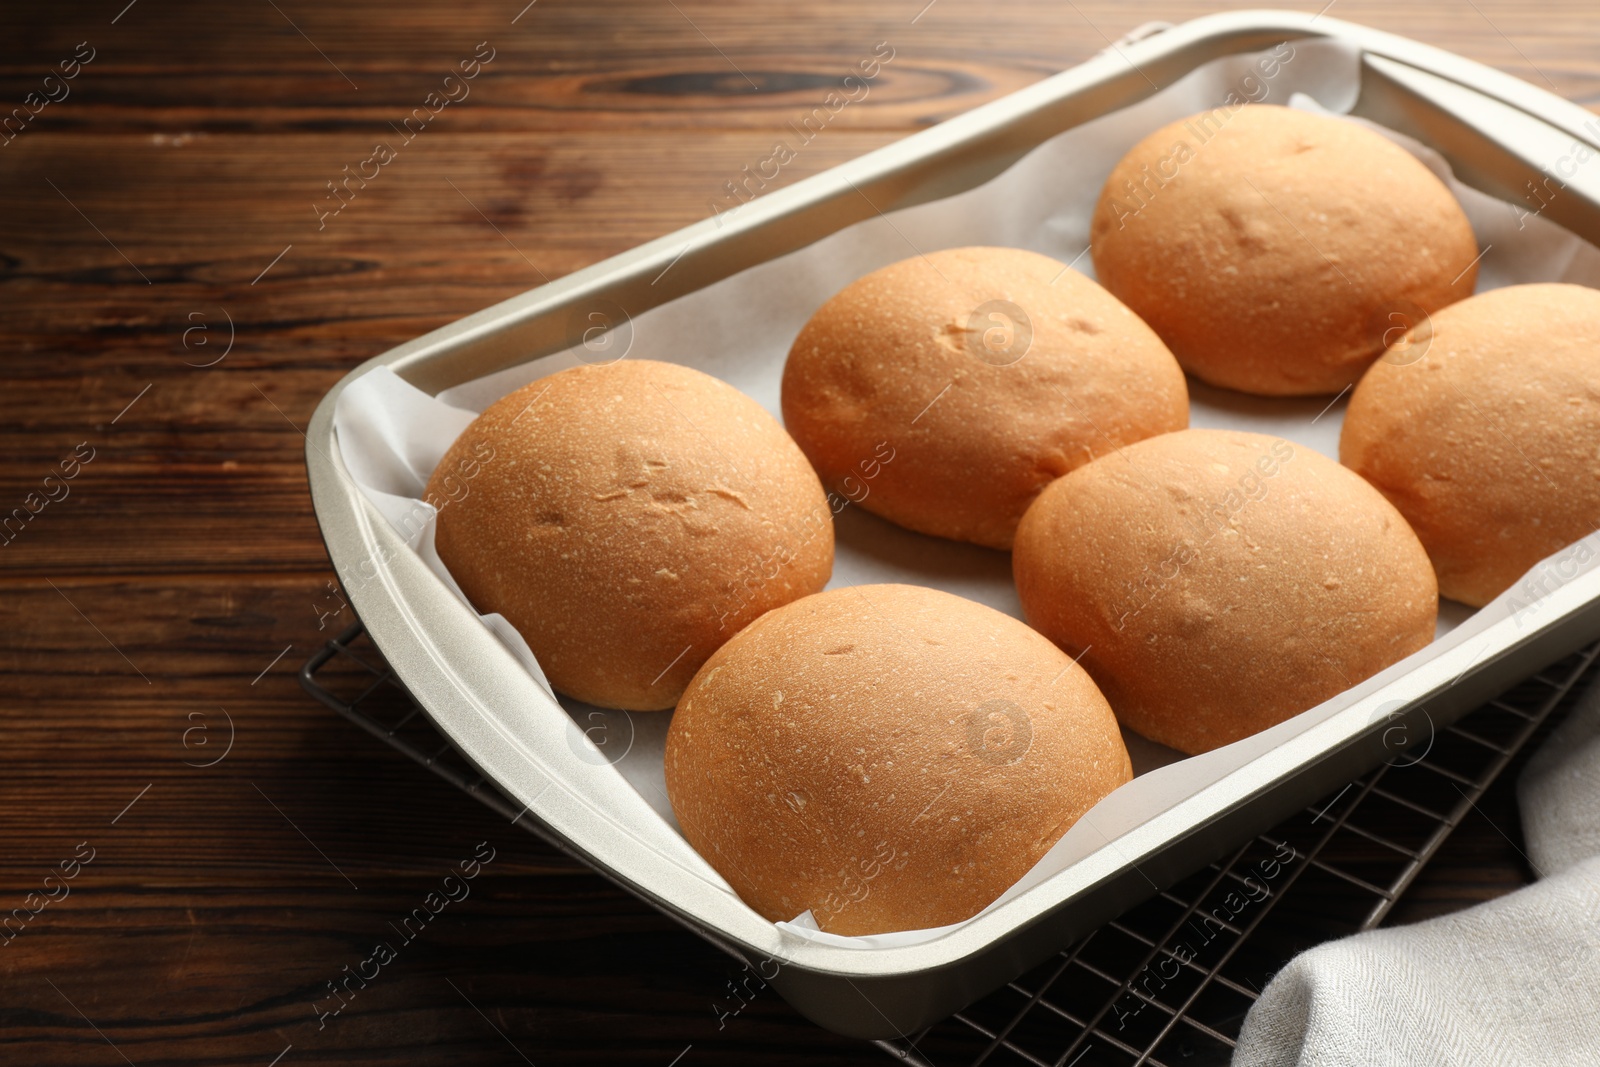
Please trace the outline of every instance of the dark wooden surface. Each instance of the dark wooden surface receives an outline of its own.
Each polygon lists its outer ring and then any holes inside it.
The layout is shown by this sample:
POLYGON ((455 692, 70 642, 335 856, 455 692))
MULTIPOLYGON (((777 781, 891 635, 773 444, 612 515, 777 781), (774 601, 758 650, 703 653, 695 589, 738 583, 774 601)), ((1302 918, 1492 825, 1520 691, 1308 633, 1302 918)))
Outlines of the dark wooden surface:
MULTIPOLYGON (((881 1062, 880 1052, 813 1028, 767 992, 720 1028, 712 1008, 735 969, 718 953, 345 724, 300 693, 293 671, 342 619, 320 618, 330 574, 305 491, 300 430, 324 390, 360 361, 429 329, 704 216, 727 178, 767 156, 774 131, 811 108, 880 39, 897 50, 867 99, 849 107, 782 172, 781 183, 815 172, 1082 60, 1143 19, 1184 20, 1212 5, 897 0, 879 5, 547 0, 416 5, 96 0, 85 4, 10 4, 0 11, 0 112, 15 107, 85 41, 95 57, 0 153, 1 513, 20 505, 84 441, 95 457, 0 553, 0 742, 0 915, 22 906, 86 841, 95 858, 0 951, 0 1062, 26 1064, 384 1064, 881 1062), (496 51, 466 100, 450 105, 320 232, 313 205, 483 40, 496 51), (496 852, 465 901, 451 905, 337 1016, 320 1026, 313 1005, 414 907, 485 840, 496 852)), ((1593 106, 1600 98, 1593 5, 1342 1, 1329 13, 1446 46, 1593 106)), ((1413 919, 1504 893, 1526 879, 1509 792, 1501 788, 1457 836, 1402 911, 1413 919)))

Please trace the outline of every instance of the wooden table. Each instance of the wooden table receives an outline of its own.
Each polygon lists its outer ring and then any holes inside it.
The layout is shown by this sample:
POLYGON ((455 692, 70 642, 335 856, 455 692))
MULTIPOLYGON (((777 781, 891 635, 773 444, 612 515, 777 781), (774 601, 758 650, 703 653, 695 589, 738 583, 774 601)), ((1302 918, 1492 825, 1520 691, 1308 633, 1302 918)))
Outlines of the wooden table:
MULTIPOLYGON (((307 699, 293 679, 298 665, 343 622, 304 483, 301 429, 324 390, 366 358, 460 316, 705 216, 743 166, 767 158, 776 131, 812 107, 879 40, 896 50, 874 87, 784 167, 774 186, 813 173, 1081 61, 1142 19, 1186 20, 1211 4, 936 1, 723 5, 687 0, 414 4, 104 0, 64 13, 58 5, 11 5, 0 17, 0 105, 38 111, 0 132, 0 289, 6 386, 0 509, 42 507, 0 547, 6 768, 0 787, 0 912, 39 909, 0 949, 0 1061, 19 1064, 606 1063, 884 1062, 879 1051, 813 1028, 768 991, 720 1026, 712 1008, 736 968, 671 922, 500 820, 307 699), (330 992, 459 862, 494 853, 471 887, 346 1004, 330 992), (368 162, 415 107, 439 111, 383 165, 368 162), (437 106, 448 73, 479 57, 467 97, 437 106)), ((1330 13, 1448 47, 1589 104, 1600 98, 1592 4, 1471 0, 1459 5, 1342 0, 1330 13)), ((1498 789, 1425 878, 1404 911, 1410 919, 1499 894, 1525 880, 1508 789, 1498 789)))

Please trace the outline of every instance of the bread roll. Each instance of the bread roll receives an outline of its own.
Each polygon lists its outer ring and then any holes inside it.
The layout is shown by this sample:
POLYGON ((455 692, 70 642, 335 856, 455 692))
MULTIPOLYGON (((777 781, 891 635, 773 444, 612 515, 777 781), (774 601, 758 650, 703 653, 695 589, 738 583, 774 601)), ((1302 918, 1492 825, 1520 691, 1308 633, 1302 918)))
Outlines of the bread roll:
POLYGON ((823 588, 832 571, 833 520, 820 484, 798 448, 768 412, 735 389, 694 369, 668 363, 626 360, 608 365, 575 367, 535 381, 492 404, 453 444, 430 479, 428 498, 441 502, 435 539, 440 558, 478 611, 502 613, 522 635, 555 689, 602 707, 636 710, 669 709, 702 662, 747 622, 769 609, 823 588))
POLYGON ((1101 283, 1153 326, 1187 370, 1210 384, 1266 395, 1334 393, 1353 383, 1402 329, 1473 291, 1478 251, 1468 220, 1448 188, 1409 152, 1356 122, 1272 106, 1222 107, 1164 127, 1143 140, 1115 167, 1099 198, 1091 228, 1094 266, 1101 283))
POLYGON ((812 911, 822 929, 842 935, 944 926, 973 916, 1015 882, 1095 803, 1131 776, 1129 759, 1110 709, 1086 674, 1048 641, 1011 617, 948 593, 904 585, 870 585, 831 590, 776 609, 749 625, 707 661, 686 690, 668 730, 665 767, 668 795, 686 837, 752 908, 774 922, 812 911))
POLYGON ((1430 554, 1443 596, 1480 607, 1511 586, 1537 562, 1600 528, 1600 291, 1571 284, 1531 284, 1492 290, 1444 309, 1371 368, 1352 394, 1339 445, 1342 461, 1370 481, 1406 516, 1430 554))
POLYGON ((1187 389, 1180 367, 1146 324, 1095 283, 1048 257, 1014 248, 960 248, 913 257, 860 278, 821 306, 794 342, 783 375, 782 400, 785 423, 829 487, 884 518, 924 533, 1008 550, 1021 514, 1041 489, 1059 475, 1130 442, 1188 425, 1187 389))
POLYGON ((1153 740, 1191 754, 1226 745, 1307 710, 1428 644, 1434 633, 1438 589, 1421 545, 1401 515, 1359 476, 1303 446, 1253 433, 1195 429, 1143 441, 1067 475, 1043 492, 1020 524, 1014 555, 1016 581, 1028 621, 1085 665, 1124 725, 1153 740))

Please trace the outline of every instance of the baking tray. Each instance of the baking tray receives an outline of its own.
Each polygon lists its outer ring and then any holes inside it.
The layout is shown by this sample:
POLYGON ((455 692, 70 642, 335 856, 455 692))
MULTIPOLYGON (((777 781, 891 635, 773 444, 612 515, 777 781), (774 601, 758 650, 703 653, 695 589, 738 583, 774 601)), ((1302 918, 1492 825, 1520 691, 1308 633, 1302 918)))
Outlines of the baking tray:
MULTIPOLYGON (((370 360, 329 391, 307 428, 309 482, 329 554, 358 613, 399 677, 450 741, 554 842, 761 972, 801 1012, 833 1030, 870 1038, 901 1037, 955 1011, 1324 793, 1389 757, 1381 737, 1445 722, 1600 635, 1600 571, 1591 550, 1544 567, 1521 601, 1502 599, 1475 615, 1472 639, 1384 672, 1321 707, 1315 723, 1113 838, 1066 870, 934 941, 865 951, 794 939, 664 855, 651 828, 625 829, 609 816, 592 760, 570 742, 570 722, 514 657, 427 567, 356 486, 343 464, 333 432, 334 404, 352 381, 383 366, 429 394, 574 346, 592 313, 636 315, 881 213, 938 199, 981 185, 1053 135, 1144 98, 1209 60, 1309 38, 1333 38, 1361 50, 1362 89, 1353 111, 1438 149, 1466 184, 1511 202, 1593 137, 1590 113, 1516 79, 1434 48, 1325 17, 1282 12, 1242 12, 1198 19, 1118 46, 1078 67, 837 168, 480 312, 370 360)), ((1591 243, 1600 240, 1600 184, 1580 169, 1540 213, 1591 243)))

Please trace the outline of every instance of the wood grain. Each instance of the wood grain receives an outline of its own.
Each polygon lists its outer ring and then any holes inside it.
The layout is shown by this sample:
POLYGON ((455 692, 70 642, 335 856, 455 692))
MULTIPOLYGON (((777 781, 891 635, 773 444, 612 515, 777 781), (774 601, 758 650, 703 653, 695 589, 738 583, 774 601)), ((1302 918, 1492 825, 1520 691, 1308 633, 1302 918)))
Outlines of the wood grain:
MULTIPOLYGON (((0 12, 0 112, 19 105, 84 40, 96 50, 70 88, 0 149, 1 518, 82 442, 96 449, 65 499, 47 505, 0 549, 0 736, 8 757, 0 788, 0 915, 23 904, 82 842, 96 850, 63 899, 42 908, 12 940, 0 932, 0 1061, 33 1064, 379 1064, 882 1062, 882 1053, 811 1027, 768 991, 721 1026, 712 1010, 735 966, 673 923, 495 816, 304 697, 292 676, 334 621, 320 617, 330 576, 305 487, 301 429, 325 390, 359 362, 439 325, 706 216, 732 180, 882 40, 895 59, 778 177, 782 186, 1089 58, 1142 19, 1182 20, 1214 10, 1211 4, 940 0, 878 5, 551 0, 410 5, 97 0, 80 6, 10 5, 0 12), (497 850, 467 899, 447 910, 324 1026, 313 1005, 482 841, 497 850), (496 51, 464 100, 449 106, 339 213, 318 225, 327 189, 485 40, 496 51)), ((1329 13, 1454 49, 1589 105, 1600 103, 1591 4, 1339 2, 1329 13)), ((1498 790, 1458 834, 1406 903, 1411 918, 1502 893, 1524 880, 1508 790, 1498 790)))

